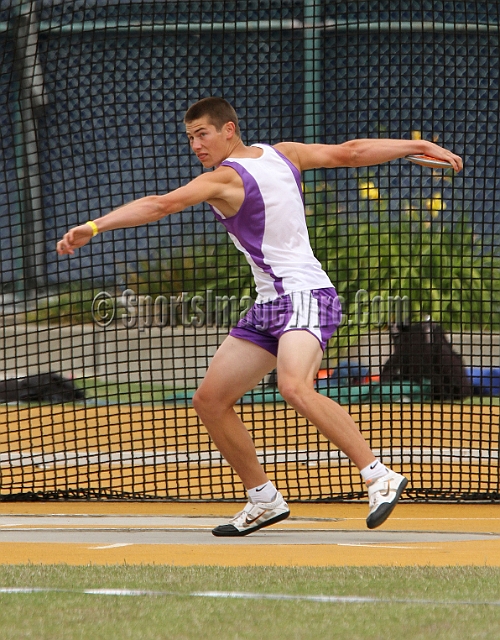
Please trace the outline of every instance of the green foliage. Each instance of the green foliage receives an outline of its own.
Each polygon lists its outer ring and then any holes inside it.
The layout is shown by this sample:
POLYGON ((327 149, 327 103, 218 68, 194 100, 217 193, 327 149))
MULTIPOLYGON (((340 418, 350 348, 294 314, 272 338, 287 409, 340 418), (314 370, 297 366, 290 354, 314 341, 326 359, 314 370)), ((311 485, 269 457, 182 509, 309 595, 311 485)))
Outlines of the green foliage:
POLYGON ((25 321, 61 325, 67 325, 82 324, 92 322, 92 302, 95 296, 102 289, 82 288, 81 282, 76 284, 63 286, 58 293, 39 299, 35 309, 25 314, 25 321))
POLYGON ((240 297, 253 294, 253 281, 249 265, 241 252, 237 250, 233 243, 228 239, 211 246, 203 245, 176 248, 170 253, 161 250, 150 259, 139 262, 135 270, 130 268, 126 274, 127 286, 139 294, 175 296, 185 292, 190 296, 199 295, 204 296, 207 290, 211 290, 217 295, 234 295, 240 297))
POLYGON ((372 319, 360 327, 359 300, 355 296, 361 291, 366 291, 368 300, 373 300, 378 296, 385 300, 408 297, 411 319, 416 320, 428 315, 449 330, 498 330, 500 326, 500 257, 498 253, 487 255, 482 252, 481 237, 474 234, 472 224, 462 216, 454 221, 444 221, 439 212, 444 205, 436 193, 430 200, 415 207, 404 201, 399 219, 391 219, 374 183, 362 182, 359 193, 371 191, 372 199, 366 212, 361 212, 355 220, 342 213, 336 203, 328 200, 329 186, 324 184, 316 191, 308 194, 308 220, 312 244, 317 256, 329 274, 343 300, 347 320, 339 333, 345 335, 364 329, 368 330, 373 323, 372 319))

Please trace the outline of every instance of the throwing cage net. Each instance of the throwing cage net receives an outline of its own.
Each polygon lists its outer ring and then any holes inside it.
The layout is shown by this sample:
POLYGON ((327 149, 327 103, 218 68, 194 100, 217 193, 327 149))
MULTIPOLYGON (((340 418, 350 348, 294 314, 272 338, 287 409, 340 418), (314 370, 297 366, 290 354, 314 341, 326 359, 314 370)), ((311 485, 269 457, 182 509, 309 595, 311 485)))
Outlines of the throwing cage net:
MULTIPOLYGON (((102 234, 71 257, 57 257, 55 243, 69 227, 97 218, 130 200, 175 189, 202 171, 189 150, 182 120, 185 110, 198 99, 212 95, 225 97, 237 108, 245 143, 284 141, 339 143, 358 137, 419 138, 433 140, 464 157, 464 172, 427 169, 399 160, 374 167, 306 172, 302 179, 312 247, 339 291, 344 307, 343 323, 326 350, 316 387, 349 410, 381 461, 409 477, 409 499, 499 500, 500 288, 499 4, 491 1, 449 2, 398 0, 327 2, 318 0, 146 2, 137 0, 0 1, 0 240, 1 244, 0 393, 0 499, 117 498, 177 500, 244 499, 244 487, 213 446, 190 403, 215 350, 255 296, 249 268, 205 205, 141 227, 102 234)), ((273 371, 237 404, 266 470, 288 500, 358 500, 366 497, 357 469, 281 399, 273 371)))

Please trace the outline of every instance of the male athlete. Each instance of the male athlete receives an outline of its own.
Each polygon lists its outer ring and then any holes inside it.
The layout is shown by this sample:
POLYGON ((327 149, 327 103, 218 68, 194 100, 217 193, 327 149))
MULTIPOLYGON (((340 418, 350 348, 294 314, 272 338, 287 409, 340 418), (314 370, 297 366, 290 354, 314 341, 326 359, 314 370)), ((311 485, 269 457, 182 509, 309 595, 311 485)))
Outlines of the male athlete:
POLYGON ((336 145, 282 142, 273 146, 258 144, 246 146, 241 139, 237 116, 231 105, 220 97, 202 99, 187 110, 184 121, 191 148, 207 172, 168 194, 143 197, 92 221, 70 229, 56 247, 60 255, 71 254, 97 234, 120 228, 140 226, 206 201, 251 265, 257 292, 256 302, 218 349, 193 400, 194 407, 220 452, 240 477, 248 493, 248 503, 229 523, 215 528, 212 533, 217 536, 243 536, 287 518, 290 512, 286 502, 266 475, 257 457, 253 441, 234 408, 237 401, 269 372, 276 367, 279 391, 288 404, 318 428, 320 432, 349 457, 358 468, 368 488, 369 506, 367 525, 370 529, 380 526, 391 513, 407 484, 406 478, 387 468, 376 458, 350 415, 331 399, 316 392, 314 385, 325 346, 341 321, 341 308, 333 285, 312 252, 307 231, 301 187, 301 172, 308 169, 367 166, 386 162, 412 154, 424 154, 450 162, 456 172, 462 169, 462 162, 458 156, 433 143, 421 140, 359 139, 336 145))

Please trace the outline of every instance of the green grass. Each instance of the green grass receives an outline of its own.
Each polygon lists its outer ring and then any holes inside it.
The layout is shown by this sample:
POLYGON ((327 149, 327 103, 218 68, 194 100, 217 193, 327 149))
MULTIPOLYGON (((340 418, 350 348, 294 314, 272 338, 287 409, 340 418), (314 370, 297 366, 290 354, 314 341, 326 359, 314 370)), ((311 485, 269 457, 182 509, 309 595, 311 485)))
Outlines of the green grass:
POLYGON ((500 397, 486 396, 472 396, 474 397, 467 398, 463 400, 463 404, 483 405, 496 406, 500 406, 500 397))
POLYGON ((127 404, 162 404, 167 396, 172 393, 169 387, 159 383, 130 382, 128 383, 110 383, 102 378, 81 378, 75 380, 76 385, 84 390, 87 399, 92 399, 97 402, 127 404))
POLYGON ((210 640, 281 639, 314 640, 326 638, 352 640, 425 640, 490 639, 500 637, 500 607, 483 603, 500 601, 500 570, 495 568, 460 567, 456 568, 332 568, 228 567, 116 566, 91 566, 81 567, 29 565, 0 567, 0 587, 40 587, 67 590, 60 593, 0 594, 0 635, 3 640, 33 639, 68 640, 78 639, 119 640, 210 640), (361 596, 408 601, 388 603, 329 603, 298 601, 225 599, 188 595, 199 591, 250 592, 266 594, 361 596), (174 595, 121 597, 77 593, 88 588, 142 589, 168 592, 174 595))

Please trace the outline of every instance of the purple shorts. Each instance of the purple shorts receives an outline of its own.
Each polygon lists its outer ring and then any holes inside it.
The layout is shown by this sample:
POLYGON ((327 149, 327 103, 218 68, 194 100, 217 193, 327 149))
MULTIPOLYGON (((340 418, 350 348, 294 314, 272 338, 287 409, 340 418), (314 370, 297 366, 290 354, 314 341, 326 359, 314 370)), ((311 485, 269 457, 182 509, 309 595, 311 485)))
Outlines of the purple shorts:
POLYGON ((316 337, 324 351, 328 341, 335 332, 341 321, 342 314, 340 301, 334 287, 312 290, 292 292, 265 303, 255 303, 246 314, 230 332, 230 335, 251 341, 276 356, 278 352, 278 341, 285 332, 292 330, 306 330, 316 337))

